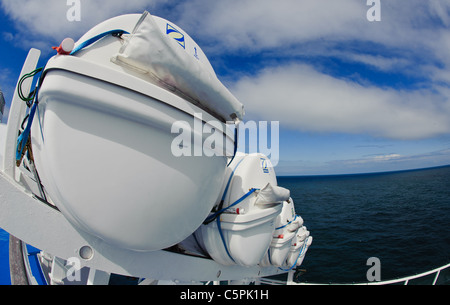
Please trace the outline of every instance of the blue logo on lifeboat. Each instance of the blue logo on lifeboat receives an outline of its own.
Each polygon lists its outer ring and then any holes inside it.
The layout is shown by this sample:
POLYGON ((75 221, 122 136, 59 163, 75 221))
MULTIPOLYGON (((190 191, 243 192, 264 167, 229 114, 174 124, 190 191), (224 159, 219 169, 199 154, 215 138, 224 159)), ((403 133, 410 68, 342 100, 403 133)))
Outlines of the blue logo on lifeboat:
POLYGON ((264 173, 269 173, 268 163, 266 159, 260 158, 261 162, 261 166, 264 173))
POLYGON ((184 48, 185 48, 185 39, 184 34, 183 34, 175 28, 169 24, 167 24, 166 33, 168 36, 172 38, 179 44, 184 48))

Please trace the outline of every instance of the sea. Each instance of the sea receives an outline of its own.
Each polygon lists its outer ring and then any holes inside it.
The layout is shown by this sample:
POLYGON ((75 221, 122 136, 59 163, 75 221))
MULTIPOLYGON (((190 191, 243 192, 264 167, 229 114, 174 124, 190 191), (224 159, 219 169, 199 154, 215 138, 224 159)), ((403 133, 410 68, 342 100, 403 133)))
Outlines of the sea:
MULTIPOLYGON (((418 274, 450 263, 450 166, 443 167, 395 172, 343 175, 278 177, 278 185, 290 189, 295 205, 296 213, 302 217, 305 225, 313 238, 313 242, 308 251, 302 265, 295 274, 295 281, 314 283, 360 283, 368 281, 367 274, 372 265, 369 258, 378 258, 378 270, 382 281, 418 274)), ((0 285, 10 285, 8 254, 9 234, 0 229, 0 285)))
POLYGON ((376 257, 379 261, 380 280, 384 281, 419 274, 450 263, 450 166, 435 168, 385 173, 327 176, 278 177, 278 185, 291 190, 291 196, 295 203, 296 213, 301 216, 313 239, 313 243, 309 249, 297 276, 298 281, 314 283, 362 283, 368 281, 367 274, 373 265, 368 259, 376 257))

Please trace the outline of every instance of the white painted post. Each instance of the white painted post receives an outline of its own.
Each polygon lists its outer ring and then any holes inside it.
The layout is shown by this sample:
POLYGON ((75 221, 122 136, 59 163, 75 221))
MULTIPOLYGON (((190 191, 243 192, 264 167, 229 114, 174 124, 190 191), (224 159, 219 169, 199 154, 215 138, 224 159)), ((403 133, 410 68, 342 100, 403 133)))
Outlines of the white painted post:
MULTIPOLYGON (((27 107, 24 101, 19 98, 16 86, 10 109, 8 120, 3 158, 3 172, 12 179, 15 179, 16 157, 16 147, 18 135, 18 131, 27 111, 27 107)), ((19 79, 25 74, 29 73, 35 70, 40 57, 41 51, 33 48, 29 52, 22 69, 19 79)), ((23 82, 22 89, 25 92, 29 92, 31 88, 33 79, 29 78, 23 82)))

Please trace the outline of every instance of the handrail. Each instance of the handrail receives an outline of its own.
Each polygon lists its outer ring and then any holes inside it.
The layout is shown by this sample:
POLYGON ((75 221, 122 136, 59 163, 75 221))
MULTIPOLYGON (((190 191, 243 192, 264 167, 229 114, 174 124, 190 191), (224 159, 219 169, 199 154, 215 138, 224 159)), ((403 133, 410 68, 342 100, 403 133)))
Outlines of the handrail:
POLYGON ((377 282, 361 283, 358 285, 386 285, 395 284, 399 283, 404 282, 404 285, 408 285, 409 281, 412 280, 420 278, 436 273, 436 275, 431 285, 436 285, 438 279, 441 271, 450 268, 450 264, 448 264, 438 268, 422 273, 412 276, 405 277, 398 279, 377 282))
MULTIPOLYGON (((436 274, 431 285, 436 285, 440 276, 442 271, 450 268, 450 264, 447 264, 438 268, 425 272, 415 275, 391 280, 370 282, 358 283, 345 284, 339 283, 314 283, 304 282, 284 281, 284 285, 391 285, 393 284, 404 283, 404 285, 408 285, 410 281, 427 276, 432 274, 436 274)), ((273 280, 268 278, 260 279, 259 280, 260 283, 276 285, 280 285, 281 281, 277 280, 273 280)))

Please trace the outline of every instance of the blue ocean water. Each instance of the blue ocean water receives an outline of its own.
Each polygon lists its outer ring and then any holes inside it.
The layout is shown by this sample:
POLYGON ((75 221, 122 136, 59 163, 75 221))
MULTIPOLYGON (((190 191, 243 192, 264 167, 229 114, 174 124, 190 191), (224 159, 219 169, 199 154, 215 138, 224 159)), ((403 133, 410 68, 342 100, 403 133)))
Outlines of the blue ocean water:
POLYGON ((278 184, 291 190, 291 196, 294 200, 297 214, 302 216, 307 227, 314 239, 301 268, 307 272, 300 274, 299 280, 317 283, 340 283, 367 282, 366 272, 373 265, 367 266, 367 260, 371 257, 379 258, 381 265, 381 280, 388 280, 418 274, 450 263, 450 166, 437 168, 399 172, 357 175, 289 177, 278 177, 278 184))
MULTIPOLYGON (((381 264, 381 279, 386 280, 421 273, 450 263, 450 166, 437 168, 411 171, 371 174, 326 176, 278 177, 278 184, 289 189, 295 204, 297 214, 301 215, 314 240, 301 267, 306 271, 300 275, 299 280, 317 283, 339 283, 366 282, 367 264, 369 257, 379 257, 381 264)), ((0 229, 0 285, 10 285, 8 254, 9 235, 0 229)))

